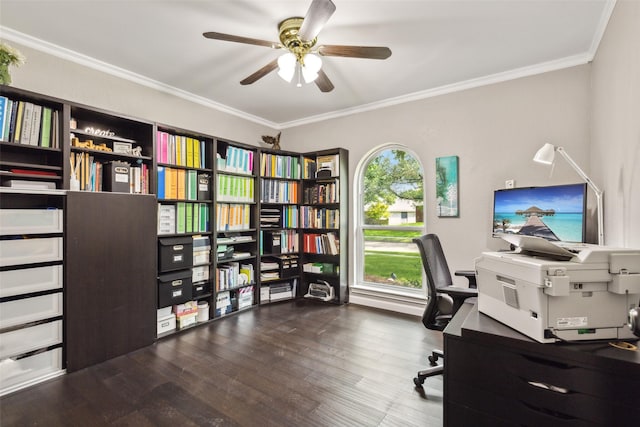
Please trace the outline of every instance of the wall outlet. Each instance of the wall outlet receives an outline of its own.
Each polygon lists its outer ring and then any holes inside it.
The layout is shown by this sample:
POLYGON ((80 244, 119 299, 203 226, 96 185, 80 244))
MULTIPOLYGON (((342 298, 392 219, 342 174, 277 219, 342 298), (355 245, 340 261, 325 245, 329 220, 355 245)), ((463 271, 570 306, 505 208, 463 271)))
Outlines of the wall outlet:
POLYGON ((515 180, 506 180, 505 183, 505 188, 510 189, 514 188, 515 186, 515 180))

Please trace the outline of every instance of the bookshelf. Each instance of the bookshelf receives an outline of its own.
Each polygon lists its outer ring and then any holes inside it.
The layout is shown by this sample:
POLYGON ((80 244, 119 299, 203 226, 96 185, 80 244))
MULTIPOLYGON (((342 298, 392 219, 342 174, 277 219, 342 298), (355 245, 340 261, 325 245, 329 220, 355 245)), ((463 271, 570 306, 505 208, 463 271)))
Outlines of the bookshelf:
MULTIPOLYGON (((64 312, 37 321, 46 324, 62 321, 63 337, 37 349, 38 354, 55 354, 49 366, 56 367, 45 376, 76 370, 150 343, 159 338, 261 304, 304 297, 313 283, 323 281, 335 288, 334 304, 347 302, 347 150, 339 149, 305 153, 271 150, 140 119, 12 87, 0 86, 0 210, 54 208, 64 212, 64 229, 38 232, 37 239, 64 239, 63 258, 38 263, 47 270, 61 270, 62 277, 53 288, 1 296, 0 304, 51 295, 64 300, 64 312), (311 240, 326 251, 305 249, 311 240), (18 112, 22 104, 21 132, 17 132, 18 112), (26 122, 30 124, 28 137, 20 135, 26 122), (31 120, 23 118, 28 108, 31 120), (117 269, 108 261, 117 259, 117 269)), ((0 266, 0 275, 29 273, 34 266, 29 262, 0 266)), ((25 329, 20 326, 0 327, 0 335, 25 329)), ((3 246, 16 238, 3 232, 0 242, 3 246)), ((30 304, 22 311, 37 310, 37 304, 30 304)), ((20 355, 30 357, 32 349, 20 355)), ((0 290, 8 281, 0 280, 0 290)))
POLYGON ((0 86, 0 186, 27 189, 65 189, 65 174, 63 170, 64 147, 63 137, 66 124, 63 118, 68 115, 69 106, 57 99, 6 86, 0 86), (43 110, 48 119, 42 119, 43 110), (28 117, 25 117, 25 109, 29 110, 28 117), (29 132, 24 131, 28 128, 29 132))
POLYGON ((259 234, 260 270, 260 304, 297 298, 300 276, 300 266, 299 262, 300 240, 299 226, 300 212, 299 208, 302 170, 298 153, 262 150, 260 154, 260 193, 259 200, 260 230, 259 234))
POLYGON ((211 247, 212 235, 212 179, 213 173, 212 156, 214 141, 212 137, 158 124, 155 131, 155 143, 158 253, 157 336, 166 335, 209 320, 209 307, 212 302, 214 279, 211 273, 212 268, 211 247))
POLYGON ((258 251, 257 247, 258 219, 256 198, 257 194, 257 177, 256 173, 257 151, 256 147, 217 138, 215 154, 215 186, 214 199, 215 203, 214 264, 214 298, 212 302, 212 318, 218 318, 254 306, 257 300, 256 291, 258 276, 258 251))
POLYGON ((348 301, 347 270, 348 230, 348 151, 344 149, 333 149, 304 154, 302 158, 303 171, 302 188, 302 200, 300 206, 300 228, 302 249, 300 262, 302 267, 302 278, 299 292, 303 297, 323 299, 316 290, 326 290, 328 285, 333 288, 333 297, 330 302, 340 304, 348 301))
POLYGON ((153 124, 151 123, 76 104, 70 104, 68 123, 69 153, 68 160, 69 189, 90 192, 116 192, 138 194, 153 194, 152 172, 153 144, 153 124))

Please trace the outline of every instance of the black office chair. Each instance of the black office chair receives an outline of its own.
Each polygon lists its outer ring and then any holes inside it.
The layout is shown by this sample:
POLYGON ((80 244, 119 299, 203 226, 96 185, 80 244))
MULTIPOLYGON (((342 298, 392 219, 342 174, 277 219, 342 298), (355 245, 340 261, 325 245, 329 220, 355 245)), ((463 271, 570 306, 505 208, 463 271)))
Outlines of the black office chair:
MULTIPOLYGON (((434 234, 427 234, 413 240, 417 245, 421 255, 423 267, 427 276, 428 292, 428 301, 422 317, 422 322, 427 329, 443 331, 453 316, 468 297, 477 297, 477 288, 475 274, 472 270, 456 271, 455 275, 467 277, 470 288, 452 287, 452 278, 438 236, 434 234)), ((419 371, 414 380, 415 386, 421 388, 426 378, 443 373, 444 363, 444 352, 436 348, 428 358, 431 366, 427 369, 419 371), (443 365, 436 364, 439 358, 443 359, 443 365)))

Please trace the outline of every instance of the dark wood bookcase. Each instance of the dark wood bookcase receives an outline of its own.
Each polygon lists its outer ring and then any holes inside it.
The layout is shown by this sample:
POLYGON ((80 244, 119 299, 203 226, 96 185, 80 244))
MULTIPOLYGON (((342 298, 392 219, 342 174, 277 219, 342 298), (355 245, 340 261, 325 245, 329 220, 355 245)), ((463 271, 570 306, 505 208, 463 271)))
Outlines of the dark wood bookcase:
POLYGON ((329 302, 340 304, 348 302, 347 276, 348 272, 347 256, 348 248, 348 151, 344 149, 333 149, 304 154, 302 158, 303 169, 302 192, 302 200, 300 206, 300 228, 302 253, 301 257, 302 277, 300 294, 304 297, 324 300, 323 293, 330 286, 333 290, 333 297, 329 302))
MULTIPOLYGON (((59 267, 61 277, 54 288, 36 291, 36 296, 59 294, 65 310, 39 323, 63 322, 61 338, 36 350, 55 351, 58 358, 50 363, 58 368, 40 375, 45 379, 66 369, 71 372, 145 346, 163 336, 264 304, 313 296, 314 283, 332 287, 333 296, 328 303, 347 303, 348 195, 348 153, 343 148, 306 153, 272 150, 153 122, 12 87, 0 86, 0 106, 4 106, 0 143, 0 188, 3 210, 55 208, 64 219, 64 227, 37 236, 63 239, 63 255, 57 260, 38 262, 35 267, 59 267), (16 137, 17 112, 21 104, 22 123, 31 123, 29 136, 16 137), (190 323, 187 317, 173 316, 173 324, 162 317, 184 308, 185 302, 192 310, 190 323), (324 250, 305 250, 305 242, 314 237, 324 250), (302 224, 306 215, 316 218, 314 224, 302 224), (23 118, 27 109, 41 120, 23 118)), ((2 295, 0 304, 33 297, 31 292, 2 295)), ((33 266, 29 263, 0 266, 0 274, 15 270, 30 271, 33 266)), ((0 335, 21 327, 0 327, 0 335)), ((0 241, 15 240, 9 231, 0 241)))

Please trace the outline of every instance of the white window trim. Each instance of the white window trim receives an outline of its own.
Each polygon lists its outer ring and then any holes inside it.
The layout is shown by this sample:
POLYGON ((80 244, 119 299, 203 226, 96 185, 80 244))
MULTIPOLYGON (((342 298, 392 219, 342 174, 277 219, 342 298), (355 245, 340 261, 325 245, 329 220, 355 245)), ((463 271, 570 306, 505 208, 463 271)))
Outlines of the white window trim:
MULTIPOLYGON (((362 229, 379 229, 380 226, 364 225, 364 211, 362 202, 364 181, 363 176, 365 168, 372 159, 383 151, 396 149, 404 151, 413 156, 425 169, 416 153, 405 146, 394 143, 387 143, 374 148, 364 155, 358 164, 355 171, 356 193, 354 200, 354 231, 356 236, 353 242, 354 263, 353 276, 350 287, 350 303, 366 305, 410 314, 421 315, 426 301, 426 283, 423 271, 422 274, 422 289, 394 287, 364 281, 364 236, 362 229)), ((395 229, 421 231, 426 234, 426 220, 424 227, 384 226, 384 229, 395 229)), ((426 190, 423 183, 423 194, 426 194, 426 190)))

